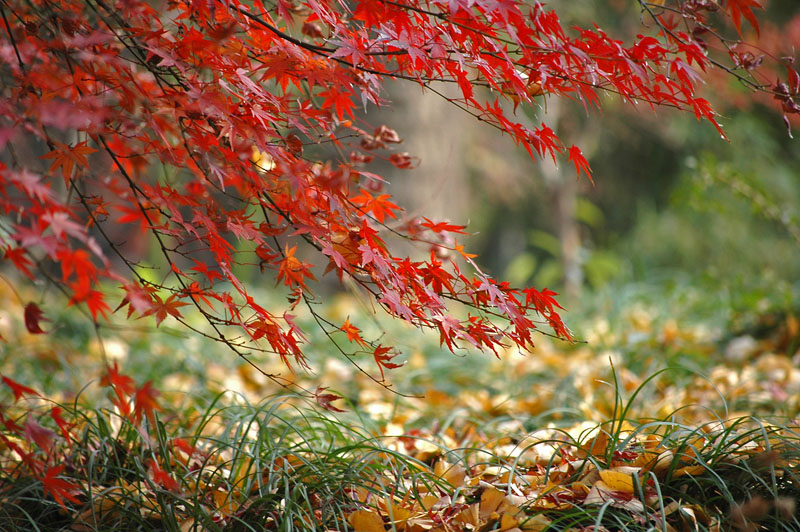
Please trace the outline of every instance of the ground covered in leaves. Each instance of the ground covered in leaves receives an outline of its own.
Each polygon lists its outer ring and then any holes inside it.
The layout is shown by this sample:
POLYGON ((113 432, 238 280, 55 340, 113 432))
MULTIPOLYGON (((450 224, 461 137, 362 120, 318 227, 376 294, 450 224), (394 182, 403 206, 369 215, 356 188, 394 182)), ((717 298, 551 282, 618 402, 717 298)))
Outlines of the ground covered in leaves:
MULTIPOLYGON (((391 374, 392 387, 377 385, 368 363, 318 356, 316 374, 295 374, 296 383, 312 390, 323 384, 322 403, 283 392, 249 365, 206 344, 174 334, 158 335, 129 328, 94 333, 65 314, 40 323, 47 334, 32 334, 23 321, 22 305, 6 292, 0 328, 5 344, 0 362, 0 530, 254 530, 354 530, 358 532, 605 530, 799 530, 800 464, 800 352, 800 320, 791 312, 765 312, 722 321, 670 318, 647 304, 625 305, 620 312, 601 311, 577 326, 586 342, 570 345, 541 338, 536 353, 465 354, 462 358, 440 352, 436 340, 403 330, 389 333, 409 337, 406 367, 391 374), (344 397, 327 405, 328 392, 344 397)), ((360 311, 356 300, 343 296, 327 309, 339 320, 360 311)), ((281 369, 267 361, 257 361, 267 371, 281 369)), ((325 353, 323 339, 313 349, 325 353)))

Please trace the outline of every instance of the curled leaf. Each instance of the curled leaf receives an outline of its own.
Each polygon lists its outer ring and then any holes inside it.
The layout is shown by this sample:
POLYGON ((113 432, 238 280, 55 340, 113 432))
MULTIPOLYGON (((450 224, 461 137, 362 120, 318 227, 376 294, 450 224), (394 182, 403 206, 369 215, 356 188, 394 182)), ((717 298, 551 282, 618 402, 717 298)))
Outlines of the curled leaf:
POLYGON ((44 313, 36 303, 30 302, 25 306, 24 315, 25 326, 29 333, 34 334, 42 334, 47 333, 41 327, 40 321, 49 321, 44 317, 44 313))
POLYGON ((319 386, 316 390, 314 395, 316 401, 323 409, 334 412, 344 412, 345 410, 334 407, 331 403, 336 400, 342 399, 342 397, 333 393, 322 393, 328 388, 319 386))

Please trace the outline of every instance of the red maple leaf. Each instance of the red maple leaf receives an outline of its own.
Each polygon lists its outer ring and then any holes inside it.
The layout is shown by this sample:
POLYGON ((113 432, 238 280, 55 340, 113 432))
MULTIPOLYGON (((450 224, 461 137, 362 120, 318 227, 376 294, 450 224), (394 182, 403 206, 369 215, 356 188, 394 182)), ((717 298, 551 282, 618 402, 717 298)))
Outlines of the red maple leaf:
POLYGON ((46 332, 41 328, 40 323, 42 321, 50 321, 44 318, 44 313, 36 303, 30 302, 25 306, 24 313, 24 318, 26 329, 32 334, 43 334, 46 332))
POLYGON ((10 378, 3 376, 1 381, 11 388, 13 394, 15 398, 15 402, 26 395, 40 396, 40 395, 37 391, 33 389, 18 383, 10 378))
POLYGON ((169 491, 176 491, 180 488, 178 482, 166 471, 161 468, 155 459, 149 459, 149 467, 153 482, 157 485, 169 491))
POLYGON ((130 412, 130 407, 127 399, 135 392, 135 381, 129 376, 120 373, 117 362, 115 360, 113 366, 106 366, 106 372, 101 378, 100 382, 101 386, 110 386, 114 392, 116 397, 113 401, 122 415, 127 416, 130 412))
POLYGON ((305 278, 309 278, 315 281, 315 278, 310 270, 311 265, 300 260, 294 256, 298 246, 288 247, 287 243, 284 252, 284 258, 281 260, 277 277, 277 282, 280 283, 282 279, 286 286, 293 286, 297 285, 305 289, 305 278))
POLYGON ((68 510, 65 504, 64 499, 79 505, 80 501, 74 494, 81 491, 79 485, 64 479, 59 476, 65 467, 64 463, 59 465, 48 468, 40 478, 43 485, 45 495, 50 495, 66 512, 68 510))
POLYGON ((741 18, 742 16, 747 19, 756 31, 757 35, 759 32, 759 27, 758 22, 752 10, 754 8, 759 9, 763 8, 759 2, 755 0, 727 0, 725 3, 725 7, 728 11, 735 27, 740 36, 742 35, 741 26, 741 18))
POLYGON ((378 222, 383 223, 386 217, 397 218, 397 215, 392 211, 399 211, 402 209, 388 199, 392 196, 388 194, 384 194, 374 197, 368 192, 362 188, 359 195, 350 199, 356 205, 361 206, 365 212, 370 212, 378 222))
POLYGON ((425 217, 423 217, 424 222, 421 225, 436 233, 448 232, 462 234, 469 234, 463 230, 466 226, 455 225, 444 222, 440 222, 436 223, 425 217))
POLYGON ((154 294, 153 297, 154 301, 149 309, 142 314, 142 318, 148 316, 155 314, 156 324, 158 327, 163 321, 169 315, 179 319, 183 317, 178 309, 183 306, 189 305, 188 303, 178 300, 176 294, 170 295, 166 300, 162 300, 158 295, 154 294))
POLYGON ((69 288, 73 291, 73 295, 67 304, 68 307, 82 302, 86 304, 94 320, 96 323, 98 314, 102 314, 103 318, 108 320, 108 312, 110 312, 110 308, 105 301, 103 293, 99 291, 90 288, 90 283, 88 278, 82 278, 77 281, 69 284, 69 288))
POLYGON ((578 147, 573 145, 573 146, 569 148, 569 161, 573 162, 576 168, 576 175, 579 176, 582 170, 593 183, 591 175, 591 169, 587 161, 578 147))
POLYGON ((394 363, 390 361, 399 353, 391 353, 391 347, 379 346, 373 351, 373 356, 381 374, 381 379, 385 380, 384 372, 384 368, 391 369, 402 367, 402 364, 394 363))
POLYGON ((23 273, 32 280, 35 278, 29 268, 33 263, 26 255, 25 249, 21 247, 13 248, 7 247, 3 257, 12 261, 17 269, 23 273))
POLYGON ((53 448, 53 440, 56 435, 53 431, 40 425, 31 414, 28 414, 24 428, 24 435, 27 440, 34 443, 47 454, 50 455, 53 448))
POLYGON ((73 426, 65 421, 62 416, 62 410, 59 406, 55 406, 50 410, 50 415, 55 422, 59 428, 61 432, 67 443, 71 445, 71 436, 70 432, 73 426))
POLYGON ((157 400, 159 393, 152 385, 152 381, 147 381, 144 385, 136 390, 133 397, 134 403, 134 420, 137 422, 141 420, 143 414, 151 421, 154 417, 155 410, 160 410, 160 406, 157 400))
POLYGON ((314 394, 316 402, 324 409, 329 411, 336 412, 344 412, 345 410, 335 407, 331 403, 336 400, 342 399, 342 397, 338 395, 331 393, 322 393, 328 388, 319 386, 316 390, 314 394))
POLYGON ((61 168, 64 179, 67 186, 72 175, 75 165, 86 167, 90 165, 85 155, 98 151, 88 146, 86 140, 73 147, 57 142, 53 142, 55 149, 39 158, 53 159, 53 163, 51 164, 50 171, 61 168))

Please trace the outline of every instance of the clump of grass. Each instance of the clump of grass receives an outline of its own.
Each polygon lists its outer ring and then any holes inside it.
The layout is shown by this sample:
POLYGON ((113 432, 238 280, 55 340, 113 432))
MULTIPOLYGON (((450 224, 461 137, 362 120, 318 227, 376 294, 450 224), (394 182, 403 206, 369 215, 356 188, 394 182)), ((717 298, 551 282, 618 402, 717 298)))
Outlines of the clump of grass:
POLYGON ((551 426, 528 432, 520 419, 500 418, 489 424, 466 417, 454 417, 437 427, 397 433, 354 414, 338 415, 310 407, 295 395, 275 396, 254 404, 244 397, 222 394, 204 408, 183 412, 153 409, 137 417, 139 395, 116 390, 127 381, 118 374, 107 382, 113 407, 88 407, 79 398, 53 416, 53 405, 30 391, 22 391, 14 408, 4 410, 0 475, 0 528, 4 530, 176 530, 242 531, 351 530, 358 532, 442 530, 609 530, 800 530, 795 511, 800 494, 800 433, 788 423, 768 423, 755 418, 717 419, 695 426, 677 422, 678 413, 658 421, 630 418, 635 402, 646 398, 645 387, 659 376, 653 374, 623 402, 618 381, 612 418, 595 427, 573 430, 551 426))

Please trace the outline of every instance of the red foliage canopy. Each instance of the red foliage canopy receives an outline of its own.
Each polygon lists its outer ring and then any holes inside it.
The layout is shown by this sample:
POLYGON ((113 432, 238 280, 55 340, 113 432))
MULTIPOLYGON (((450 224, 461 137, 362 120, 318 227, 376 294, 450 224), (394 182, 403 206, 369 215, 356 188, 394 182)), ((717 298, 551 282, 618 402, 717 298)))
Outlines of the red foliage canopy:
MULTIPOLYGON (((532 346, 532 331, 545 324, 558 337, 569 338, 551 291, 513 287, 488 277, 454 239, 464 227, 426 218, 408 219, 383 191, 384 179, 363 169, 376 156, 408 169, 417 163, 411 155, 390 150, 401 139, 390 127, 366 127, 360 110, 383 104, 382 85, 388 80, 408 80, 436 93, 444 84, 456 85, 461 95, 448 102, 506 134, 535 158, 565 159, 587 175, 590 167, 577 146, 566 146, 546 123, 530 129, 514 117, 513 108, 560 95, 599 109, 601 92, 613 92, 628 102, 685 109, 722 131, 708 102, 697 95, 697 85, 706 70, 717 66, 764 90, 752 74, 764 65, 742 65, 730 43, 715 36, 717 50, 730 49, 729 68, 708 53, 710 29, 727 15, 741 34, 743 20, 755 25, 754 0, 639 2, 650 25, 629 44, 611 37, 598 27, 564 29, 556 13, 537 1, 497 0, 243 0, 61 0, 3 1, 0 49, 0 204, 4 258, 26 276, 45 275, 62 286, 71 305, 85 305, 94 320, 108 317, 114 284, 122 287, 129 317, 153 316, 158 323, 170 316, 203 335, 223 341, 240 355, 251 348, 278 355, 289 365, 304 364, 303 337, 290 309, 310 302, 314 267, 297 253, 298 243, 316 250, 329 271, 358 283, 392 316, 436 331, 451 350, 467 345, 494 352, 502 345, 532 346), (244 265, 273 271, 290 292, 287 312, 273 313, 251 295, 235 273, 244 265), (139 233, 151 239, 163 260, 157 282, 127 245, 139 233), (398 237, 432 248, 428 260, 398 256, 392 250, 398 237), (190 305, 206 319, 207 327, 197 328, 183 319, 190 305)), ((345 354, 373 357, 380 373, 393 366, 394 349, 363 338, 357 325, 331 323, 309 306, 318 323, 345 354)), ((800 80, 790 66, 788 81, 774 91, 788 113, 800 80)), ((28 321, 35 330, 43 316, 37 310, 28 321)))

